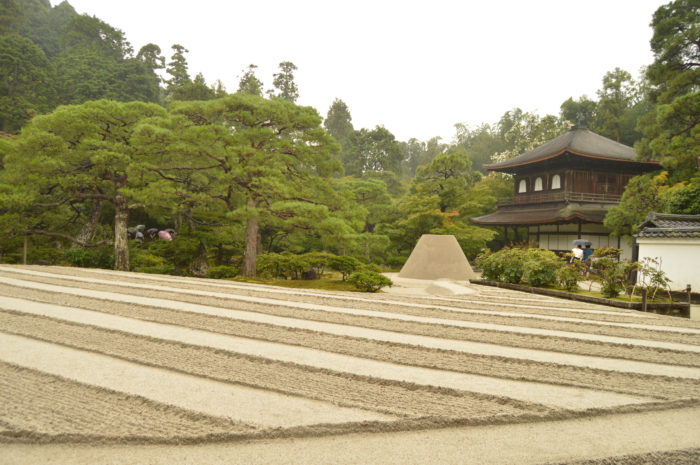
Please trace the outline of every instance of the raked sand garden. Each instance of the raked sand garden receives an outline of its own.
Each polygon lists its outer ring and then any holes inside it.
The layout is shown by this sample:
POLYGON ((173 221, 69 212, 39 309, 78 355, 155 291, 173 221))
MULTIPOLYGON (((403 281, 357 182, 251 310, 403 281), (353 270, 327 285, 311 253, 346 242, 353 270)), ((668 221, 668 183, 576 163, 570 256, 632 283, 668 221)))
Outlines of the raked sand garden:
POLYGON ((443 282, 442 293, 406 286, 381 294, 337 293, 288 289, 232 282, 73 268, 1 265, 0 276, 0 463, 33 463, 378 463, 533 463, 698 463, 700 457, 700 322, 617 309, 474 285, 469 293, 454 296, 443 282))

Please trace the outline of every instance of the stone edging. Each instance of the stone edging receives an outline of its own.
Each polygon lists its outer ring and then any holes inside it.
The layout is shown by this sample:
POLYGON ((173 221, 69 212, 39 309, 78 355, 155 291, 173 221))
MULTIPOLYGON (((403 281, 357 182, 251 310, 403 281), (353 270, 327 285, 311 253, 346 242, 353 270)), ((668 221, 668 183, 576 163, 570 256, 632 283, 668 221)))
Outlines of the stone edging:
MULTIPOLYGON (((560 290, 541 288, 519 284, 515 284, 482 280, 470 280, 471 284, 483 285, 509 289, 555 297, 566 299, 598 304, 621 308, 636 310, 642 311, 642 302, 625 302, 616 300, 585 295, 576 294, 560 290)), ((690 318, 690 306, 688 303, 676 302, 670 303, 647 303, 647 312, 690 318)))

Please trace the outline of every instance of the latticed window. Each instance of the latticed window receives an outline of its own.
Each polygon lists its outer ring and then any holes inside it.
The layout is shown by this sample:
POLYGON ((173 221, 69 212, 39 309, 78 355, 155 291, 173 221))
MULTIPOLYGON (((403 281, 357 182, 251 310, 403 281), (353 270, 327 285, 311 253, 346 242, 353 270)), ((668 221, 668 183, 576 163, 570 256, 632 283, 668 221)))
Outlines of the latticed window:
POLYGON ((523 193, 527 192, 527 184, 526 180, 523 179, 519 181, 518 193, 523 193))
POLYGON ((543 189, 543 181, 541 177, 537 177, 535 180, 534 187, 534 191, 542 191, 543 189))
POLYGON ((551 183, 551 189, 560 189, 561 187, 561 178, 559 174, 556 174, 552 176, 551 183))

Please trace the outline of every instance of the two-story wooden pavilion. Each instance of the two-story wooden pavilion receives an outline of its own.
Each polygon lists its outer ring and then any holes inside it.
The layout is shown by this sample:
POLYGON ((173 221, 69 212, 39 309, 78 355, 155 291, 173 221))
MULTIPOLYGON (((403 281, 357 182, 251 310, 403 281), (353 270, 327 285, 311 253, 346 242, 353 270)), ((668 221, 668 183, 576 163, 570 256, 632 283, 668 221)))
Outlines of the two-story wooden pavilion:
POLYGON ((496 212, 471 219, 474 223, 486 226, 500 226, 506 228, 527 228, 529 244, 540 248, 558 251, 570 251, 574 238, 591 240, 593 248, 605 246, 623 249, 623 258, 630 258, 632 253, 630 245, 616 237, 612 237, 602 223, 609 208, 618 204, 626 184, 634 176, 660 169, 658 162, 642 162, 635 160, 636 154, 632 148, 599 135, 583 127, 573 127, 570 131, 530 151, 508 160, 485 166, 489 170, 514 175, 515 195, 512 200, 500 203, 496 212))

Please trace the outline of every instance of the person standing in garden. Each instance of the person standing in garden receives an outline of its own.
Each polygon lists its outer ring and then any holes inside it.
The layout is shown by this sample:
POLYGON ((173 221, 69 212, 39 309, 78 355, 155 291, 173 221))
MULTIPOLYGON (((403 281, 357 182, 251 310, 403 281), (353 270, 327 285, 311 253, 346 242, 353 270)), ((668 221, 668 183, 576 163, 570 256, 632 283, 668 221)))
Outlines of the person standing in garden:
POLYGON ((583 260, 584 255, 584 251, 582 249, 580 244, 578 244, 571 250, 572 254, 571 263, 573 263, 575 259, 576 260, 583 260))

